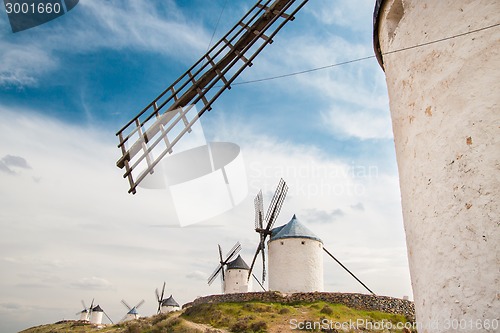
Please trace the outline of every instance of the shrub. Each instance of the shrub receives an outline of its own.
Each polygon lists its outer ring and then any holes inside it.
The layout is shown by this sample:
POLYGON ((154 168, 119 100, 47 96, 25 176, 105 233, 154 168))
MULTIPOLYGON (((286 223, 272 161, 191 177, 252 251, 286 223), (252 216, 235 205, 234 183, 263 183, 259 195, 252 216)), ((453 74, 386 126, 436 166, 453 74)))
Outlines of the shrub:
POLYGON ((279 314, 287 314, 291 312, 289 308, 283 308, 279 310, 279 314))
POLYGON ((249 328, 247 323, 245 321, 241 320, 231 326, 230 329, 233 332, 240 333, 247 332, 249 328))
POLYGON ((128 325, 126 329, 126 333, 140 333, 141 330, 140 329, 139 325, 135 323, 131 323, 133 324, 128 325))
POLYGON ((328 306, 326 305, 321 309, 320 313, 326 314, 330 315, 333 314, 333 310, 328 306))
POLYGON ((259 322, 255 322, 250 325, 250 329, 254 332, 266 332, 267 328, 267 323, 263 321, 257 321, 259 322))

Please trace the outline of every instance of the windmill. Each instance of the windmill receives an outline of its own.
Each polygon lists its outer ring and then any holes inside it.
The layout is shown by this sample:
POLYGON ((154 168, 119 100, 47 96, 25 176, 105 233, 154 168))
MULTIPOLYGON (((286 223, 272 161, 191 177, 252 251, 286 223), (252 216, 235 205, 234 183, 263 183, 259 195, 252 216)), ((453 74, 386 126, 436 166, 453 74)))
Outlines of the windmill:
POLYGON ((158 303, 158 305, 157 314, 170 312, 180 310, 180 306, 175 300, 171 294, 169 298, 163 299, 166 283, 167 282, 164 282, 161 294, 161 296, 157 288, 155 291, 156 296, 158 303))
POLYGON ((126 301, 122 299, 121 301, 122 303, 128 310, 127 314, 124 316, 120 322, 126 322, 124 321, 134 320, 140 318, 140 314, 138 312, 138 308, 146 301, 142 300, 139 303, 133 307, 129 306, 126 301))
POLYGON ((227 254, 224 260, 223 256, 222 249, 220 245, 218 245, 219 259, 219 264, 214 271, 209 277, 208 279, 208 283, 210 286, 220 273, 221 275, 221 281, 223 285, 223 290, 224 288, 225 276, 225 266, 227 266, 230 261, 240 252, 241 248, 241 245, 238 241, 233 247, 227 254))
POLYGON ((268 44, 272 43, 275 36, 288 22, 294 20, 296 14, 309 0, 259 0, 218 42, 189 69, 138 114, 117 132, 121 156, 117 162, 118 168, 125 168, 124 178, 128 178, 130 187, 129 192, 135 194, 137 187, 148 174, 153 174, 155 166, 168 154, 173 152, 174 145, 187 133, 191 132, 191 127, 206 111, 210 111, 214 102, 226 89, 230 89, 233 82, 246 68, 252 66, 252 62, 268 44), (198 112, 194 106, 201 101, 203 105, 198 112))
POLYGON ((102 323, 102 319, 103 313, 111 323, 112 325, 113 323, 113 321, 111 319, 102 308, 98 305, 93 308, 92 308, 90 312, 91 314, 90 318, 90 322, 93 324, 100 324, 102 323))
POLYGON ((271 230, 279 214, 288 190, 288 187, 282 178, 279 183, 268 208, 265 218, 263 216, 263 204, 262 191, 259 192, 254 201, 255 207, 255 230, 260 236, 260 241, 252 261, 248 277, 249 280, 257 257, 261 252, 262 258, 262 278, 261 282, 264 283, 266 275, 265 262, 265 250, 266 238, 271 235, 271 230))
POLYGON ((91 311, 93 307, 94 300, 93 298, 90 307, 88 307, 86 306, 84 301, 82 299, 81 301, 83 308, 83 310, 79 312, 78 312, 74 315, 78 315, 80 316, 79 319, 81 321, 89 321, 91 313, 91 311))

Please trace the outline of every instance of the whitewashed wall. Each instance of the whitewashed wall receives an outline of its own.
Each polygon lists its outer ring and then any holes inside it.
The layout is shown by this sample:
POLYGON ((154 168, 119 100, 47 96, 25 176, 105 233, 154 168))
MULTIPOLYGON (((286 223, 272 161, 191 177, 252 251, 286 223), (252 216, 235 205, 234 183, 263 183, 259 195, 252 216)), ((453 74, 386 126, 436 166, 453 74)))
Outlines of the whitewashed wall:
MULTIPOLYGON (((500 213, 500 26, 491 29, 425 46, 383 56, 389 94, 402 198, 402 204, 417 319, 424 327, 418 332, 483 332, 488 321, 498 320, 500 312, 500 213), (457 322, 463 324, 462 329, 449 326, 457 322)), ((500 22, 500 0, 386 0, 379 19, 379 35, 382 52, 388 52, 460 34, 500 22)))
POLYGON ((90 323, 99 325, 100 324, 102 323, 103 313, 104 312, 93 311, 91 314, 90 323))
POLYGON ((306 238, 285 238, 268 242, 269 274, 269 290, 274 291, 279 291, 285 293, 324 291, 323 268, 323 254, 322 243, 318 241, 306 238))
POLYGON ((175 311, 177 311, 181 310, 181 307, 171 306, 161 306, 160 311, 162 313, 167 313, 175 311))
POLYGON ((252 283, 253 279, 248 280, 248 270, 240 269, 230 269, 225 272, 225 276, 224 291, 226 293, 244 293, 252 291, 252 283))

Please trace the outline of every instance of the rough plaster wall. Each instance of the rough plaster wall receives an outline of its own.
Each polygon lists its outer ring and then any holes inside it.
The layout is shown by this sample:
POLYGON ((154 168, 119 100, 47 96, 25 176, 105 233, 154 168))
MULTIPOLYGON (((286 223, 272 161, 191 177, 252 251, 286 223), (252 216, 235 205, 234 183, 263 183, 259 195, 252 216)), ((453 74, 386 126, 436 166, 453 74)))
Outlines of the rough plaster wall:
POLYGON ((291 238, 287 239, 279 239, 268 243, 269 265, 269 290, 278 291, 285 293, 323 291, 323 255, 322 244, 316 240, 297 238, 291 238))
POLYGON ((92 312, 91 317, 90 323, 91 322, 93 324, 102 324, 103 312, 92 312))
POLYGON ((231 269, 226 271, 224 287, 224 293, 244 293, 252 290, 252 279, 248 280, 248 270, 236 269, 231 269))
MULTIPOLYGON (((417 320, 425 326, 419 332, 496 332, 481 327, 489 320, 498 320, 500 312, 500 213, 500 26, 484 31, 418 48, 383 56, 389 95, 401 189, 403 213, 417 320), (466 320, 464 329, 447 328, 447 322, 466 320)), ((500 1, 496 0, 419 0, 387 0, 379 19, 379 38, 383 53, 470 31, 500 22, 500 1)))
POLYGON ((160 310, 161 313, 167 313, 175 311, 179 311, 181 309, 180 307, 168 306, 162 306, 160 310))

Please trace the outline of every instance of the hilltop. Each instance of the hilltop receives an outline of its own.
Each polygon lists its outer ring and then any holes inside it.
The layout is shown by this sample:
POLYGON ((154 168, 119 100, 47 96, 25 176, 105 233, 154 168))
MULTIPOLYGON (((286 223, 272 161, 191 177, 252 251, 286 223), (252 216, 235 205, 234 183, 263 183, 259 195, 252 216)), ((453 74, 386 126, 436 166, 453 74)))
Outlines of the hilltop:
MULTIPOLYGON (((64 321, 49 325, 36 326, 20 333, 89 333, 93 332, 112 333, 159 333, 163 332, 176 333, 190 333, 267 332, 272 333, 300 331, 319 332, 408 332, 403 325, 409 325, 413 320, 413 313, 401 314, 401 308, 396 309, 388 308, 384 311, 361 309, 357 305, 353 306, 321 300, 305 301, 294 301, 298 299, 303 299, 305 295, 318 299, 325 295, 348 295, 346 299, 376 300, 381 299, 383 304, 398 304, 409 305, 411 302, 385 297, 379 297, 370 295, 348 294, 313 293, 313 294, 297 294, 302 296, 296 297, 283 302, 250 301, 230 302, 224 301, 229 295, 217 295, 204 298, 189 304, 181 311, 144 318, 120 324, 98 326, 76 321, 64 321)), ((252 298, 251 294, 230 295, 231 298, 252 298)), ((259 293, 269 297, 275 298, 284 296, 269 293, 259 293)))

